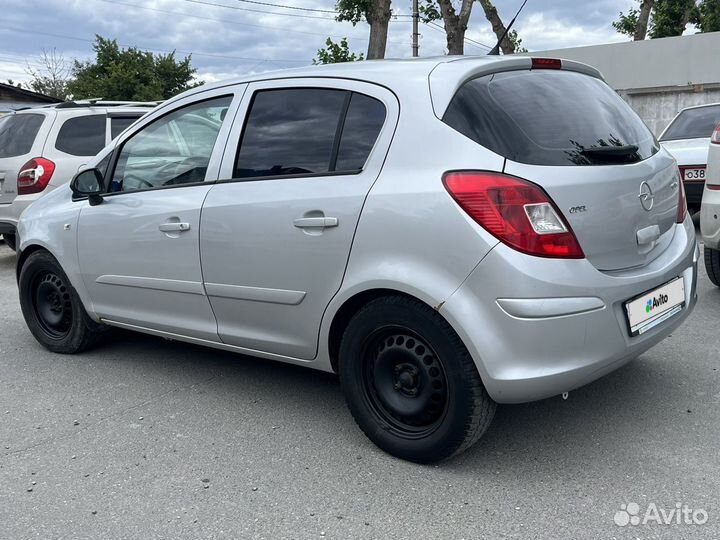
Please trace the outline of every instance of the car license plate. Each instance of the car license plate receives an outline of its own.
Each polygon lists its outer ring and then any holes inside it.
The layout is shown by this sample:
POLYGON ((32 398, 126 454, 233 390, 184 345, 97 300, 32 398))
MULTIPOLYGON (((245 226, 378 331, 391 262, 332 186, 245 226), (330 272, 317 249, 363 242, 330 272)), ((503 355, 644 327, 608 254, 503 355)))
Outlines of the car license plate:
POLYGON ((705 176, 706 168, 689 168, 684 170, 684 181, 696 181, 700 182, 705 180, 705 176))
POLYGON ((640 335, 680 312, 685 307, 685 292, 684 281, 683 277, 678 277, 662 286, 639 296, 625 303, 630 331, 632 336, 640 335))

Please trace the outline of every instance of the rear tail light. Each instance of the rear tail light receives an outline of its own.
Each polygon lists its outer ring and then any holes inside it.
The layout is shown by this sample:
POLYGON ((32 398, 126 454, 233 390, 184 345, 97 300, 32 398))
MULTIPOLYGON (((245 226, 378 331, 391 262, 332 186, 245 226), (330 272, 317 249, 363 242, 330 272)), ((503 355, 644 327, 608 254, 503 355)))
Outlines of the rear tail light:
POLYGON ((584 258, 583 252, 574 234, 550 198, 539 186, 519 178, 494 172, 466 171, 445 173, 443 183, 450 194, 467 214, 490 233, 507 245, 524 253, 542 257, 576 259, 584 258))
POLYGON ((715 129, 711 137, 711 143, 718 144, 720 144, 720 123, 715 129))
POLYGON ((548 58, 532 58, 532 69, 562 69, 562 62, 560 59, 548 58))
POLYGON ((34 158, 24 164, 19 173, 17 179, 17 185, 18 195, 24 195, 36 193, 43 191, 49 183, 55 169, 55 164, 50 160, 43 158, 34 158))
POLYGON ((679 197, 676 223, 683 223, 685 219, 687 212, 687 206, 685 193, 684 184, 682 180, 682 176, 678 170, 679 197))

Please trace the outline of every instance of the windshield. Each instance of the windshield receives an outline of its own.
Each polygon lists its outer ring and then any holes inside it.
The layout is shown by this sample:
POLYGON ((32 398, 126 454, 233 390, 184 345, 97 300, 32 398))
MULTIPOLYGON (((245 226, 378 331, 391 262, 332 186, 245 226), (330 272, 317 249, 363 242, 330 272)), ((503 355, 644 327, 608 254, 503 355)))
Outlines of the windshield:
POLYGON ((27 154, 31 151, 35 138, 45 118, 42 114, 17 114, 7 116, 0 119, 0 158, 4 158, 21 156, 27 154))
POLYGON ((580 73, 562 70, 522 70, 497 73, 471 80, 460 87, 446 111, 443 121, 473 140, 506 158, 522 163, 542 165, 597 165, 615 163, 631 163, 646 159, 659 151, 656 140, 634 111, 602 80, 580 73))
POLYGON ((709 138, 714 130, 720 123, 720 104, 717 105, 688 109, 681 112, 672 122, 661 137, 661 141, 672 140, 698 138, 709 138))

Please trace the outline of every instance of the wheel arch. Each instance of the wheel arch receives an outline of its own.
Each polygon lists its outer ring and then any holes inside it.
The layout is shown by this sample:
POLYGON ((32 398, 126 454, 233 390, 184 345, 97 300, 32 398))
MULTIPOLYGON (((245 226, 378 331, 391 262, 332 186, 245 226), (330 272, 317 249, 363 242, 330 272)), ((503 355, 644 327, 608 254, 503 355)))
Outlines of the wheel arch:
MULTIPOLYGON (((394 288, 383 287, 362 290, 345 299, 340 306, 334 313, 329 327, 327 339, 328 354, 332 370, 336 373, 338 372, 338 359, 341 340, 348 325, 353 316, 368 303, 378 298, 389 296, 402 296, 421 303, 435 310, 442 317, 439 311, 442 302, 435 305, 411 293, 394 288)), ((446 320, 451 327, 451 322, 446 320)))

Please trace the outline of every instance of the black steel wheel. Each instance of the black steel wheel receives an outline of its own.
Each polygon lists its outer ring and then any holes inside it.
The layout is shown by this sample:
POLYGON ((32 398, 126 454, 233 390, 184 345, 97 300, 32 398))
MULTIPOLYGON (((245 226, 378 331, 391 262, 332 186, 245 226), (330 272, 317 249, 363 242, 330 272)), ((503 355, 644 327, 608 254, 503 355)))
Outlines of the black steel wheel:
POLYGON ((53 256, 46 251, 40 250, 30 254, 22 264, 19 279, 20 305, 27 325, 34 337, 45 347, 54 352, 69 354, 79 352, 94 344, 105 328, 91 320, 84 308, 80 299, 67 276, 53 256))
POLYGON ((423 437, 437 428, 447 411, 447 382, 443 365, 437 354, 423 339, 407 328, 395 327, 388 327, 379 330, 369 336, 365 344, 363 355, 366 359, 363 364, 365 382, 363 386, 365 397, 375 413, 380 417, 399 434, 406 437, 423 437))
POLYGON ((495 404, 485 390, 473 360, 461 340, 443 317, 425 304, 406 296, 387 296, 371 301, 354 315, 348 324, 341 342, 338 367, 340 380, 349 408, 358 425, 375 444, 392 455, 415 462, 426 463, 436 462, 460 453, 474 444, 488 428, 494 415, 495 404))

